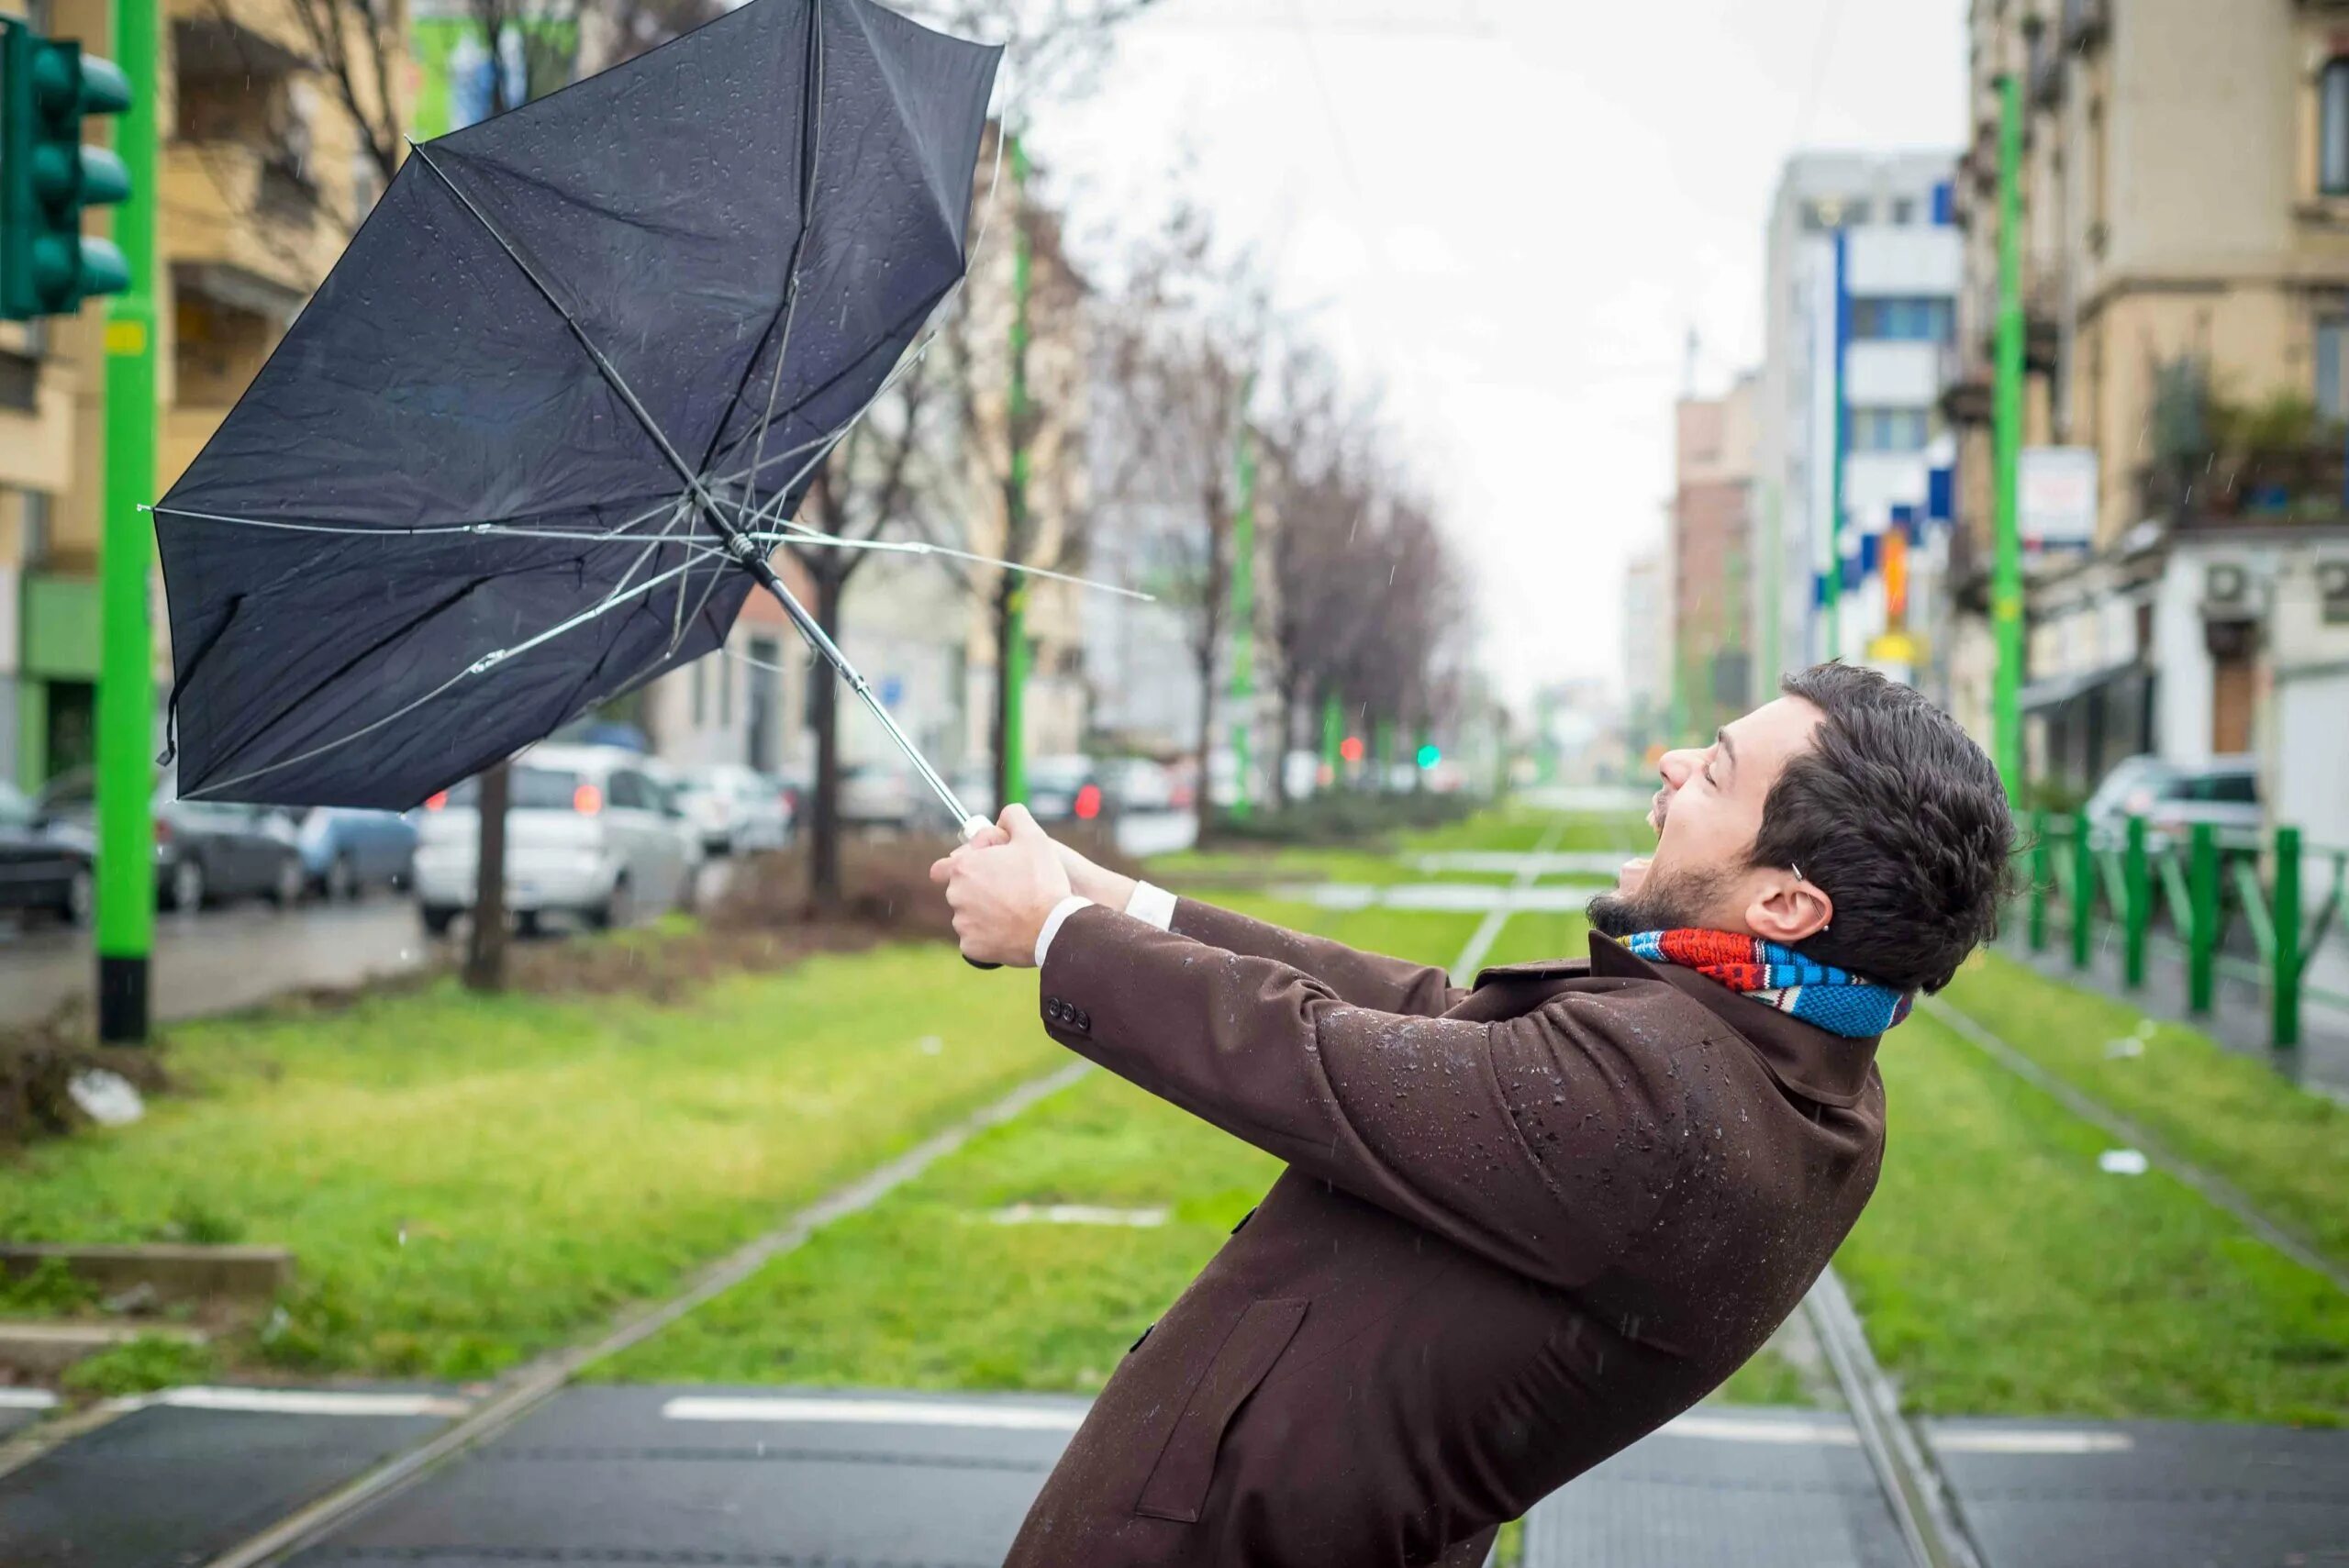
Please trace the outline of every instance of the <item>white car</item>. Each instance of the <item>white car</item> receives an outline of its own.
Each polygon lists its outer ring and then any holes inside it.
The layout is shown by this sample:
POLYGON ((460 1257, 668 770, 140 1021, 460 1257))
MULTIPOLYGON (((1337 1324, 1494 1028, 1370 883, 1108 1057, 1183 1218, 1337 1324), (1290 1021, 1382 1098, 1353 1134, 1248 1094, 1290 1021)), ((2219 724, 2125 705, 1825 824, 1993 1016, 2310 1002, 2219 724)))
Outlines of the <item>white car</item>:
POLYGON ((909 768, 884 763, 861 763, 842 768, 840 795, 840 814, 844 822, 852 826, 885 826, 903 829, 913 824, 927 795, 909 768))
POLYGON ((751 851, 780 849, 788 841, 792 823, 790 810, 782 783, 740 764, 718 764, 686 771, 683 784, 683 805, 705 848, 718 852, 751 851))
MULTIPOLYGON (((697 843, 653 763, 635 753, 617 748, 545 744, 524 752, 511 765, 507 829, 505 902, 526 929, 548 915, 570 916, 599 928, 629 925, 640 917, 689 905, 698 862, 697 843)), ((441 935, 474 902, 478 861, 478 781, 468 779, 432 797, 419 815, 414 878, 425 926, 441 935)))

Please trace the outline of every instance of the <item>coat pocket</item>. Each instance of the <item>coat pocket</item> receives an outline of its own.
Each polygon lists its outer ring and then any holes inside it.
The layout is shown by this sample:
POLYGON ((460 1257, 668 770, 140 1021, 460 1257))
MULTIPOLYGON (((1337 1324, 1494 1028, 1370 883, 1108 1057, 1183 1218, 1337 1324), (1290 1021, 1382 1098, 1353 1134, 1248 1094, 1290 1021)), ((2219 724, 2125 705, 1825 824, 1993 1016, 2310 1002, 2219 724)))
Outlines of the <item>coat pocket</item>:
POLYGON ((1140 1515, 1184 1522, 1196 1522, 1211 1480, 1221 1438, 1233 1415, 1263 1381, 1294 1337, 1309 1305, 1305 1299, 1264 1299, 1250 1304, 1189 1390, 1184 1406, 1146 1481, 1135 1511, 1140 1515))

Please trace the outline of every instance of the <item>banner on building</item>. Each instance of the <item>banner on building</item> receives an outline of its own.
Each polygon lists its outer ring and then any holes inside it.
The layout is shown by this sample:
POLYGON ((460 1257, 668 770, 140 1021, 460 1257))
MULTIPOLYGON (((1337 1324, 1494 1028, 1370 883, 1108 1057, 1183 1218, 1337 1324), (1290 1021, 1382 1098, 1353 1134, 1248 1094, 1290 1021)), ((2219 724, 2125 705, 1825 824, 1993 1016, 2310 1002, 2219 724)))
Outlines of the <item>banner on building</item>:
POLYGON ((2075 447, 2030 447, 2021 451, 2018 505, 2018 529, 2022 546, 2029 550, 2087 549, 2094 544, 2098 510, 2098 460, 2093 449, 2075 447))

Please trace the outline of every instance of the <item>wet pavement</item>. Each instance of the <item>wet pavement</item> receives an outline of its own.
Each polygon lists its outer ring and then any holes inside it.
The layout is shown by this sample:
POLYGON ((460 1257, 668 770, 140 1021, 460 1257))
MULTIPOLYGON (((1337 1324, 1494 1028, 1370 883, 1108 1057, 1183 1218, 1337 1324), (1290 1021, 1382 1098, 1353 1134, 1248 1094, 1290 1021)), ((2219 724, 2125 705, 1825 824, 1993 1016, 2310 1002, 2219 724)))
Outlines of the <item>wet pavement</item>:
MULTIPOLYGON (((836 1568, 995 1568, 1085 1410, 1083 1399, 755 1388, 579 1386, 337 1527, 291 1560, 297 1564, 426 1562, 461 1568, 515 1562, 705 1563, 836 1568)), ((2193 1424, 1956 1420, 1928 1423, 1924 1432, 1989 1568, 2201 1567, 2217 1562, 2329 1563, 2349 1544, 2349 1433, 2193 1424)), ((129 1568, 200 1562, 443 1427, 463 1401, 411 1390, 318 1396, 254 1389, 240 1408, 196 1408, 210 1395, 139 1409, 0 1481, 0 1561, 30 1568, 129 1568)), ((1701 1406, 1541 1504, 1528 1518, 1526 1567, 1906 1568, 1905 1551, 1849 1420, 1836 1412, 1701 1406)))
MULTIPOLYGON (((309 903, 284 912, 261 903, 157 916, 150 984, 156 1017, 165 1022, 237 1010, 284 992, 311 987, 341 988, 414 969, 428 960, 433 949, 410 899, 383 892, 351 904, 309 903)), ((50 923, 0 937, 0 1028, 37 1021, 72 1003, 89 1004, 95 983, 90 933, 50 923)))
MULTIPOLYGON (((440 944, 424 933, 412 898, 390 892, 375 892, 352 903, 307 902, 287 911, 257 902, 194 912, 158 912, 150 981, 155 1018, 169 1022, 236 1011, 285 993, 313 988, 338 990, 414 970, 431 960, 440 944)), ((91 1006, 95 978, 89 931, 41 919, 20 927, 0 923, 0 1029, 39 1021, 71 1005, 91 1006)), ((1195 819, 1186 813, 1129 817, 1118 824, 1119 846, 1129 856, 1169 852, 1189 846, 1195 836, 1195 819)), ((706 865, 695 898, 703 906, 722 892, 735 862, 717 858, 706 865)))

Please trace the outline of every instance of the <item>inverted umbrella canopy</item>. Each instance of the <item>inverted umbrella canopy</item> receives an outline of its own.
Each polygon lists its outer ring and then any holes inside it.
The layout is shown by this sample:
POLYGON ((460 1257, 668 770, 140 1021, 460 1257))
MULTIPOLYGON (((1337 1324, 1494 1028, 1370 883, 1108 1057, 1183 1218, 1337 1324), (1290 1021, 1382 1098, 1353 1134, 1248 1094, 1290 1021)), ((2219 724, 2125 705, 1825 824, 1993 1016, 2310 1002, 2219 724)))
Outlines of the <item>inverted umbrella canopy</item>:
POLYGON ((781 590, 764 557, 830 447, 872 401, 932 310, 963 275, 975 165, 999 50, 936 34, 865 0, 755 0, 688 36, 541 101, 416 148, 308 306, 202 453, 154 510, 171 613, 179 783, 185 796, 402 808, 550 733, 576 714, 718 647, 755 582, 781 590))

